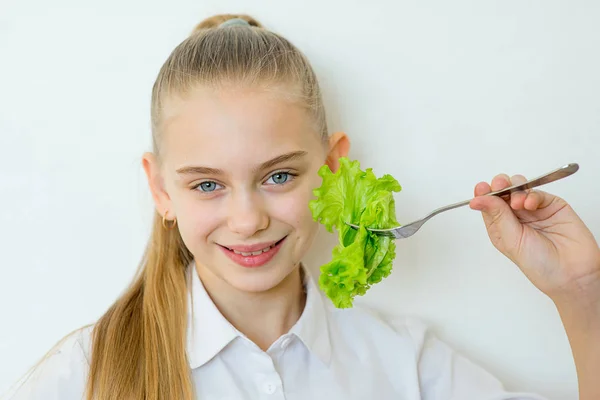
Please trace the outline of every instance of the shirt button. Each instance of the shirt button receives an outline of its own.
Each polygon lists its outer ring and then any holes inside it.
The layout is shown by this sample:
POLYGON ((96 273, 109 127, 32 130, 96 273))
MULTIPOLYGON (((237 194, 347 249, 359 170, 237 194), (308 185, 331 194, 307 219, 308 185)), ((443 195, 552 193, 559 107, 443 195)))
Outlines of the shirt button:
POLYGON ((271 383, 265 383, 263 387, 263 389, 267 394, 271 394, 275 393, 276 389, 277 389, 276 385, 275 385, 271 383))
POLYGON ((282 349, 286 349, 289 345, 291 341, 291 338, 288 337, 286 338, 282 341, 281 346, 282 349))

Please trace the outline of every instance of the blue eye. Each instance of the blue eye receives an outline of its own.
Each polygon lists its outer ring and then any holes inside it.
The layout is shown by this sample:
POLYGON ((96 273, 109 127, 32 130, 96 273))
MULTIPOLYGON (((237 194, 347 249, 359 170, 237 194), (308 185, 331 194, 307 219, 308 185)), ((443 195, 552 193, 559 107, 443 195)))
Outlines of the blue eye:
POLYGON ((196 187, 199 188, 201 191, 206 192, 210 192, 214 191, 217 187, 217 183, 212 181, 206 181, 201 183, 196 187))
POLYGON ((267 182, 271 181, 272 180, 274 184, 280 185, 286 183, 290 178, 290 174, 286 172, 279 172, 272 175, 271 176, 267 182))

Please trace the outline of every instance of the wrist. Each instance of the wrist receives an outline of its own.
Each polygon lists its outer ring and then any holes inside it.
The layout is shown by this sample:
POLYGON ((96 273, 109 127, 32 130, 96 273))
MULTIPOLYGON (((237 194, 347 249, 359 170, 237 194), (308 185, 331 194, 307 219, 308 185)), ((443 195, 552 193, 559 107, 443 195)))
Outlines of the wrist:
POLYGON ((587 309, 594 309, 600 302, 600 260, 590 268, 584 268, 584 273, 576 279, 569 283, 557 288, 546 294, 550 297, 557 307, 583 307, 587 309))
POLYGON ((600 281, 587 285, 577 285, 576 287, 565 290, 551 297, 564 323, 566 328, 580 327, 586 329, 594 329, 600 331, 600 281))

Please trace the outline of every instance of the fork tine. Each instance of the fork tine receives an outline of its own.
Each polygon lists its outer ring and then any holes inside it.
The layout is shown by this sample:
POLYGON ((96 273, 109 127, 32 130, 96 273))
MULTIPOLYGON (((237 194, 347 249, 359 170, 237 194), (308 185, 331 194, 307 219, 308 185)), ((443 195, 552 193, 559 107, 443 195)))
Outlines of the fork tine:
POLYGON ((383 237, 388 237, 396 239, 401 237, 396 234, 396 228, 395 228, 391 230, 376 230, 368 229, 369 231, 374 233, 378 236, 383 237))
MULTIPOLYGON (((401 227, 395 227, 397 228, 383 229, 379 229, 367 228, 367 230, 379 236, 397 238, 402 237, 397 235, 395 231, 401 227)), ((345 221, 346 225, 347 225, 355 229, 359 229, 361 227, 358 225, 353 224, 346 222, 345 221)))

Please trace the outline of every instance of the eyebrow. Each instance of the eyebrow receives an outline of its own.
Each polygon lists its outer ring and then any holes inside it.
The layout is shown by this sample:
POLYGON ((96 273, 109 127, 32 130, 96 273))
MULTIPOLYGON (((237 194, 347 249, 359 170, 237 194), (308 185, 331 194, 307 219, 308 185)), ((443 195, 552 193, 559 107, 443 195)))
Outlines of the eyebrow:
MULTIPOLYGON (((267 169, 279 164, 303 158, 307 153, 306 151, 296 151, 288 153, 276 157, 261 164, 257 167, 252 170, 254 172, 267 169)), ((181 175, 195 174, 218 175, 224 175, 224 171, 220 169, 213 168, 201 166, 188 166, 177 169, 176 172, 181 175)))

